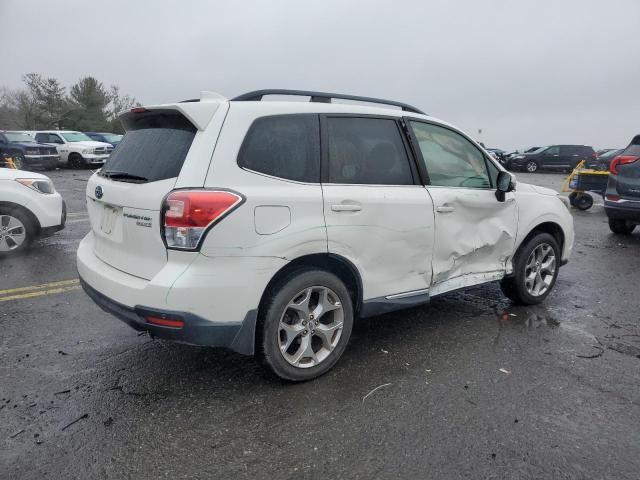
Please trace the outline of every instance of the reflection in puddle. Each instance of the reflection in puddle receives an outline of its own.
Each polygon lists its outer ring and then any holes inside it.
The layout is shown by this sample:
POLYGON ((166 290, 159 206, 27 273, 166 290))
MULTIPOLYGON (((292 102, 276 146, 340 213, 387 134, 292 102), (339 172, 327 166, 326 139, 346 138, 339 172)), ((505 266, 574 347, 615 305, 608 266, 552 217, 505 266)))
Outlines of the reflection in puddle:
POLYGON ((534 313, 525 317, 515 316, 512 314, 505 313, 499 317, 500 326, 512 326, 523 327, 526 329, 534 329, 543 327, 552 328, 556 328, 560 326, 560 322, 547 314, 534 313))

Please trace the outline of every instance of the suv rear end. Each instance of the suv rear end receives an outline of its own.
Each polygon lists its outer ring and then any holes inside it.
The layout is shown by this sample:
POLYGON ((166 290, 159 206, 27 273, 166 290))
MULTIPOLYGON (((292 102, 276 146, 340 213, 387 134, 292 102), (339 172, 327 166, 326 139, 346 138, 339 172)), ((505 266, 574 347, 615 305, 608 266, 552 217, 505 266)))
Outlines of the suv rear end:
POLYGON ((636 225, 640 224, 640 135, 636 135, 632 140, 628 147, 612 160, 609 167, 610 174, 605 196, 605 210, 609 219, 610 230, 617 234, 630 234, 636 225))
POLYGON ((288 182, 239 167, 237 159, 247 133, 257 117, 265 115, 264 106, 204 99, 200 101, 134 109, 122 117, 127 133, 101 171, 91 177, 86 192, 91 231, 80 244, 77 257, 79 275, 84 288, 97 304, 138 330, 146 330, 153 336, 199 345, 226 347, 244 354, 254 354, 254 329, 261 296, 276 273, 288 263, 287 256, 326 248, 321 186, 288 182))

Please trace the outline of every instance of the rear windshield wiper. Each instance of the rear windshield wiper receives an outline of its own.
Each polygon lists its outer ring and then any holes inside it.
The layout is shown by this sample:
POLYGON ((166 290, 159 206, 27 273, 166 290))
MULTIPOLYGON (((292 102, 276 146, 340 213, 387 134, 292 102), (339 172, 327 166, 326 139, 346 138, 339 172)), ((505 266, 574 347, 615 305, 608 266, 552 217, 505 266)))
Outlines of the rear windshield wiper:
POLYGON ((139 183, 148 182, 148 178, 140 176, 126 172, 120 171, 101 171, 100 174, 105 177, 111 179, 115 180, 130 181, 135 183, 139 183))

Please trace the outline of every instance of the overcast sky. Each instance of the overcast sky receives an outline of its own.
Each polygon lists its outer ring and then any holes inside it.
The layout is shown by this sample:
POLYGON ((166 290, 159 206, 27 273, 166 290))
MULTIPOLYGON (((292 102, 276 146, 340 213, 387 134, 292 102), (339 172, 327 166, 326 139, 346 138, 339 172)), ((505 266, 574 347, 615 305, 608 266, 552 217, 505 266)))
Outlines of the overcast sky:
POLYGON ((554 143, 575 143, 606 147, 625 146, 634 134, 640 133, 640 0, 519 0, 415 1, 281 0, 255 1, 5 0, 0 0, 0 86, 20 87, 22 73, 39 72, 70 85, 84 75, 93 75, 106 84, 116 84, 146 105, 197 97, 201 90, 213 90, 229 97, 251 90, 266 88, 309 89, 388 98, 410 103, 435 116, 455 124, 491 147, 517 148, 554 143))

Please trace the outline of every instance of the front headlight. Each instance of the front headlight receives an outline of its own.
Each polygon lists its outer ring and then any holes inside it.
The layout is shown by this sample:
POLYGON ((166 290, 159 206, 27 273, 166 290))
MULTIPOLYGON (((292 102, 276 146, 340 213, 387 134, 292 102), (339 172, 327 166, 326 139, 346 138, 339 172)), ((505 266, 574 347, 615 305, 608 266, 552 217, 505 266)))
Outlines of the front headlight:
POLYGON ((85 149, 81 152, 85 154, 90 154, 94 153, 94 149, 85 149))
POLYGON ((526 157, 523 155, 516 155, 516 156, 512 158, 516 159, 523 159, 526 157))
POLYGON ((44 179, 27 179, 23 178, 21 179, 16 179, 17 182, 40 193, 45 194, 55 194, 55 189, 53 184, 50 180, 44 179))

